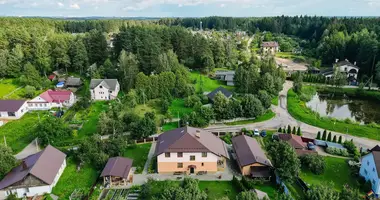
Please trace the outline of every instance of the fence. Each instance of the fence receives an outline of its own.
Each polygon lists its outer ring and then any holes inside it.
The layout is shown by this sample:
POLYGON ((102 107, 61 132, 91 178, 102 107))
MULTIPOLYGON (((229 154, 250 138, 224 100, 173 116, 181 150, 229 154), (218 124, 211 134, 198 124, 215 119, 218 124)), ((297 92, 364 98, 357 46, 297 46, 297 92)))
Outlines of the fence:
MULTIPOLYGON (((287 187, 278 175, 276 171, 275 173, 276 179, 276 183, 280 185, 284 189, 284 193, 287 195, 291 196, 291 193, 290 193, 288 188, 287 187)), ((292 196, 291 198, 293 199, 292 196)))

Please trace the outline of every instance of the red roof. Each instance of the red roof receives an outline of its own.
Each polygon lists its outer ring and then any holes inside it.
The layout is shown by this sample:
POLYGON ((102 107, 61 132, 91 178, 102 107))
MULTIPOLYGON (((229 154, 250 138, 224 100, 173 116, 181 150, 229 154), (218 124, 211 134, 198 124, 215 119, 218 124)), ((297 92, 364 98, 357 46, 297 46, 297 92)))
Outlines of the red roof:
POLYGON ((46 91, 39 96, 48 102, 53 102, 58 103, 63 102, 70 99, 70 97, 72 93, 71 91, 56 91, 48 90, 46 91))
POLYGON ((278 136, 280 140, 286 141, 287 142, 296 149, 303 149, 307 146, 306 145, 302 140, 302 138, 303 137, 299 136, 292 134, 279 134, 278 136))
POLYGON ((57 76, 53 74, 52 74, 50 75, 49 75, 48 79, 51 80, 52 80, 57 76))

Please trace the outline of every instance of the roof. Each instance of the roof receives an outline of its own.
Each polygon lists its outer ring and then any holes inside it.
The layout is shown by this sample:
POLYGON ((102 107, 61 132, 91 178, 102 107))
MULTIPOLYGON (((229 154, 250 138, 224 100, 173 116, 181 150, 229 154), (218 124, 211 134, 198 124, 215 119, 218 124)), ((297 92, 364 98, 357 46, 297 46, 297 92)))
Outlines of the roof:
POLYGON ((344 61, 340 61, 334 64, 334 65, 341 66, 347 65, 348 66, 354 67, 359 69, 359 67, 353 64, 347 60, 342 60, 344 61))
POLYGON ((278 136, 280 140, 286 141, 288 143, 293 147, 297 149, 302 149, 306 147, 306 144, 302 141, 302 137, 300 136, 299 136, 292 134, 279 134, 278 136))
POLYGON ((219 87, 213 91, 208 94, 207 97, 212 100, 213 100, 218 92, 220 92, 225 96, 228 98, 230 98, 232 96, 232 92, 231 92, 223 87, 221 86, 219 87))
POLYGON ((82 82, 80 78, 68 77, 70 78, 67 78, 66 82, 66 86, 79 86, 83 83, 82 82))
POLYGON ((50 74, 52 75, 49 75, 48 79, 51 80, 52 80, 57 76, 54 74, 50 74))
POLYGON ((155 152, 156 156, 161 154, 165 152, 209 152, 213 153, 218 156, 222 156, 226 158, 229 158, 228 152, 225 143, 219 138, 210 132, 202 129, 187 126, 165 132, 159 135, 157 140, 157 144, 155 152), (199 133, 200 137, 195 136, 199 133))
POLYGON ((371 152, 374 151, 380 151, 380 146, 378 145, 377 145, 370 150, 371 152))
POLYGON ((273 41, 268 41, 270 42, 264 42, 262 43, 262 47, 278 47, 279 46, 277 42, 273 41))
POLYGON ((25 102, 25 100, 0 100, 0 111, 7 112, 15 112, 19 110, 25 102))
POLYGON ((316 151, 304 149, 295 149, 296 154, 299 156, 301 156, 309 154, 318 154, 318 152, 316 151))
POLYGON ((133 163, 133 160, 128 158, 120 157, 112 157, 111 159, 110 157, 106 165, 101 174, 101 177, 108 176, 114 176, 124 178, 128 178, 129 173, 133 163))
POLYGON ((40 95, 39 95, 40 97, 48 102, 63 102, 70 99, 70 97, 72 93, 71 91, 63 91, 65 90, 59 91, 48 90, 46 91, 40 95))
POLYGON ((272 166, 271 162, 269 160, 266 156, 264 152, 261 148, 257 141, 253 138, 245 135, 241 135, 232 138, 232 143, 235 150, 238 161, 238 164, 242 167, 255 163, 259 163, 268 166, 272 166))
POLYGON ((235 75, 235 71, 221 70, 217 70, 215 73, 215 75, 235 75))
POLYGON ((96 87, 101 84, 108 89, 112 90, 116 90, 116 86, 118 82, 118 80, 116 79, 91 79, 90 85, 90 89, 94 89, 96 87))
POLYGON ((52 184, 62 165, 67 155, 53 147, 48 145, 44 150, 35 154, 31 155, 24 159, 20 165, 12 169, 4 178, 0 183, 0 189, 3 189, 13 185, 14 184, 21 181, 29 175, 32 175, 48 185, 52 184))

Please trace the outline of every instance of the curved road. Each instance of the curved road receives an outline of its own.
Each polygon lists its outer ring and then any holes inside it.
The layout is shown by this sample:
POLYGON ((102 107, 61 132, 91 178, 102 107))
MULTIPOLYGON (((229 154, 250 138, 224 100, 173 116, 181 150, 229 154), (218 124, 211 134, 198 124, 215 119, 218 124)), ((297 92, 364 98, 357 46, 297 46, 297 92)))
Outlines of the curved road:
MULTIPOLYGON (((292 88, 293 83, 290 81, 286 81, 282 90, 279 95, 279 106, 272 105, 272 109, 276 114, 276 116, 270 120, 262 122, 254 123, 250 124, 233 126, 221 125, 212 125, 206 128, 206 129, 210 131, 221 132, 238 132, 243 128, 252 129, 256 128, 261 129, 277 129, 280 127, 284 127, 288 125, 294 126, 301 127, 302 132, 305 137, 316 138, 318 131, 323 131, 323 129, 304 123, 295 119, 288 113, 287 108, 287 96, 288 90, 292 88)), ((332 135, 337 135, 337 137, 341 135, 344 139, 349 140, 353 139, 355 144, 359 147, 371 148, 380 143, 380 141, 373 140, 365 138, 353 136, 336 132, 331 131, 332 135)))

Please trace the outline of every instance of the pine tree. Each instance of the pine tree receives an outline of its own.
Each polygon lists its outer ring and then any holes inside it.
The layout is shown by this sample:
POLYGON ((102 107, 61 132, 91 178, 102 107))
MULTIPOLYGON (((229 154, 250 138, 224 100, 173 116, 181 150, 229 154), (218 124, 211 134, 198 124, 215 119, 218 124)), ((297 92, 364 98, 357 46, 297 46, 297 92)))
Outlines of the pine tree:
POLYGON ((293 126, 292 133, 293 134, 295 135, 296 133, 296 128, 294 127, 293 126))
POLYGON ((319 130, 316 138, 318 140, 322 139, 321 138, 321 132, 319 130))
POLYGON ((331 142, 332 136, 330 131, 327 138, 327 141, 331 142))
POLYGON ((289 134, 291 134, 291 127, 292 126, 288 125, 287 132, 289 134))
POLYGON ((322 136, 322 140, 325 141, 326 140, 327 134, 326 130, 325 129, 322 136))
POLYGON ((332 142, 336 143, 337 141, 336 135, 334 135, 332 142))
POLYGON ((280 133, 282 132, 282 128, 280 127, 278 130, 279 134, 280 133))
POLYGON ((284 127, 282 131, 284 133, 286 133, 286 127, 284 127))
POLYGON ((302 136, 301 129, 299 126, 297 130, 297 135, 300 136, 302 136))
POLYGON ((343 140, 342 142, 342 136, 340 134, 339 138, 338 143, 342 144, 343 140))

